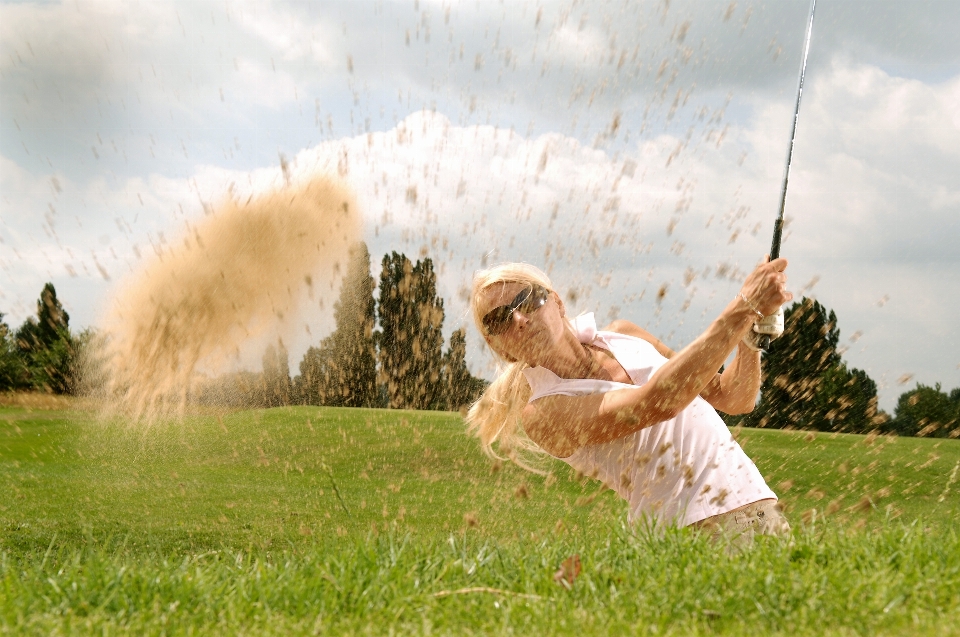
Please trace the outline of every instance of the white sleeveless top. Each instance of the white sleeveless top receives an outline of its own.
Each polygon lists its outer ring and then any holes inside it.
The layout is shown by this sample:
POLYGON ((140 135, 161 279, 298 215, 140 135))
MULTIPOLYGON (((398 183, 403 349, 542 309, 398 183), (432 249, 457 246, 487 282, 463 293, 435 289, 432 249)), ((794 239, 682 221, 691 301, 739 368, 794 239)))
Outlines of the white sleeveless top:
MULTIPOLYGON (((659 525, 685 526, 762 499, 776 498, 753 463, 738 445, 713 407, 699 395, 676 417, 606 443, 585 446, 562 460, 585 475, 599 479, 628 502, 630 522, 647 516, 659 525)), ((549 395, 584 395, 644 385, 667 360, 648 341, 612 332, 598 331, 592 312, 571 320, 580 342, 609 350, 629 375, 634 385, 591 379, 563 379, 542 366, 523 370, 532 391, 530 402, 549 395)))

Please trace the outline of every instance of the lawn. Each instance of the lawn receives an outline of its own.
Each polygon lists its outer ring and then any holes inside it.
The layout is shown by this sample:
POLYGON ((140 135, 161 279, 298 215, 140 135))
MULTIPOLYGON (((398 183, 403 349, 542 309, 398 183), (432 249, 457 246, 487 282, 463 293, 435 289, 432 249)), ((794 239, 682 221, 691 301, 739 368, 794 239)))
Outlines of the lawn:
POLYGON ((547 465, 546 478, 483 457, 457 414, 305 407, 201 414, 145 429, 97 419, 90 411, 59 404, 58 409, 0 407, 0 633, 88 633, 169 634, 208 633, 315 634, 532 634, 960 634, 960 442, 743 429, 734 433, 785 502, 796 533, 789 541, 763 542, 745 552, 729 552, 685 531, 658 533, 626 526, 624 504, 596 483, 581 480, 560 464, 547 465), (579 555, 583 571, 570 584, 554 575, 572 555, 579 555))

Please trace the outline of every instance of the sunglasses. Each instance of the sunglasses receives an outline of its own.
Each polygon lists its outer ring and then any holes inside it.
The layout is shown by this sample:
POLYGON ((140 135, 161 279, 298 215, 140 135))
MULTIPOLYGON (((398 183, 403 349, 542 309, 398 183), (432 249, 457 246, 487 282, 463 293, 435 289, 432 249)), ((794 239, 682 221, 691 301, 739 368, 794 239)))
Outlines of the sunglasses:
POLYGON ((513 313, 518 309, 525 314, 529 314, 535 312, 545 304, 550 292, 542 286, 535 284, 531 284, 514 298, 510 304, 498 307, 487 313, 482 319, 482 323, 488 335, 500 335, 507 331, 510 326, 513 313))

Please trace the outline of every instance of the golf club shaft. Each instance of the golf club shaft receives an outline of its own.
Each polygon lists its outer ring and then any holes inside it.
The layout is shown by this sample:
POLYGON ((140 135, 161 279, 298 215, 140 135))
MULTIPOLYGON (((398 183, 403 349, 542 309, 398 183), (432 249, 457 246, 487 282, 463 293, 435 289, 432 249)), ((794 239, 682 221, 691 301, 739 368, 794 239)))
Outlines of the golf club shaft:
MULTIPOLYGON (((799 77, 795 107, 785 169, 781 189, 778 217, 775 222, 771 248, 769 254, 770 260, 778 258, 780 254, 784 216, 785 203, 797 127, 805 73, 811 40, 816 0, 811 0, 810 8, 799 77)), ((771 340, 769 336, 762 336, 759 344, 762 350, 767 351, 771 340)))

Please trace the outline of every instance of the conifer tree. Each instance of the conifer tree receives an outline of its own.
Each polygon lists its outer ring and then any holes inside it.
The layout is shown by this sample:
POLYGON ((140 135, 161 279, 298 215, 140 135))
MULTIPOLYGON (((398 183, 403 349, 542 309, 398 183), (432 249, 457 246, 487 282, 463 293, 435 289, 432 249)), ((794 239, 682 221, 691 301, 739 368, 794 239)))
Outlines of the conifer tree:
POLYGON ((432 260, 426 257, 414 266, 414 284, 411 300, 415 307, 415 321, 412 328, 414 336, 413 345, 414 362, 411 372, 412 390, 414 408, 435 410, 444 409, 446 405, 443 378, 443 341, 442 328, 444 317, 444 304, 437 291, 437 279, 432 260))
POLYGON ((376 357, 374 330, 376 317, 374 293, 375 281, 370 272, 370 255, 365 243, 359 243, 352 249, 338 300, 334 305, 335 331, 322 341, 319 348, 310 348, 301 363, 301 379, 299 385, 314 404, 354 407, 372 407, 378 404, 376 357))
POLYGON ((311 405, 323 405, 326 394, 327 378, 326 370, 328 361, 331 355, 332 348, 326 347, 329 339, 324 339, 319 347, 309 347, 299 365, 300 374, 295 378, 295 392, 298 404, 311 405))
POLYGON ((61 394, 73 391, 75 383, 72 373, 75 355, 75 345, 69 329, 69 316, 59 301, 53 284, 48 282, 44 286, 37 304, 37 316, 28 318, 17 331, 14 339, 22 368, 21 377, 23 386, 31 389, 61 394))
POLYGON ((825 431, 865 432, 875 428, 880 418, 876 406, 876 385, 863 370, 847 369, 838 350, 839 332, 836 314, 813 299, 804 298, 785 310, 785 330, 783 335, 772 343, 764 362, 764 379, 761 389, 761 399, 755 410, 740 420, 745 426, 810 429, 825 431))
POLYGON ((282 341, 275 346, 272 344, 267 347, 262 360, 263 370, 264 405, 268 407, 284 406, 290 404, 291 392, 291 382, 289 371, 288 353, 282 341))
POLYGON ((381 274, 378 307, 380 330, 378 337, 380 364, 380 383, 385 386, 389 406, 393 408, 416 409, 442 409, 445 404, 442 376, 443 362, 443 350, 442 324, 444 319, 443 302, 437 295, 436 276, 431 259, 427 258, 413 265, 405 255, 394 252, 383 257, 381 274))
POLYGON ((412 363, 412 339, 408 333, 413 320, 411 306, 405 301, 412 285, 413 265, 406 256, 395 252, 383 257, 379 287, 377 310, 380 329, 377 335, 377 341, 380 367, 379 372, 379 383, 385 387, 389 408, 410 408, 406 401, 407 396, 401 386, 408 373, 412 363))
POLYGON ((880 414, 877 407, 877 385, 864 371, 856 368, 847 368, 846 364, 841 362, 823 372, 815 401, 818 418, 810 420, 810 426, 821 431, 836 431, 852 433, 864 433, 877 428, 887 417, 880 414))
POLYGON ((472 404, 479 396, 487 385, 486 381, 475 377, 470 373, 466 363, 466 337, 464 328, 460 328, 452 333, 449 342, 449 347, 444 357, 444 371, 443 375, 446 398, 446 409, 456 411, 472 404))
POLYGON ((59 301, 53 284, 48 282, 44 287, 37 305, 38 336, 42 345, 47 348, 51 347, 59 340, 69 335, 69 316, 59 301))
POLYGON ((785 330, 783 336, 773 342, 763 364, 764 375, 760 401, 752 413, 741 416, 725 416, 724 420, 730 425, 741 424, 745 426, 864 433, 880 428, 890 418, 877 407, 877 386, 865 371, 847 366, 842 360, 838 346, 840 334, 835 313, 814 300, 804 298, 785 310, 785 330))
POLYGON ((24 369, 17 351, 16 343, 9 327, 3 320, 4 315, 0 312, 0 391, 8 391, 20 388, 24 383, 24 369))
POLYGON ((449 342, 449 347, 444 357, 444 381, 446 392, 446 409, 455 410, 468 403, 469 383, 471 376, 467 367, 465 358, 466 352, 466 345, 465 330, 461 328, 452 333, 449 342))

